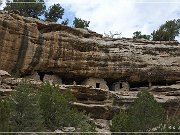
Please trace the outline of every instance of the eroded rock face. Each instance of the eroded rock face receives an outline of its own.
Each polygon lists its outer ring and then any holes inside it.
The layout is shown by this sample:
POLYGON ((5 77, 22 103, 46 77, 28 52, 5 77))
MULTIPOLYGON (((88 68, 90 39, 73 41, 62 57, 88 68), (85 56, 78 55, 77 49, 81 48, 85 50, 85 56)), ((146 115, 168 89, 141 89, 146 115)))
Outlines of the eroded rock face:
POLYGON ((92 77, 96 78, 111 79, 133 81, 139 81, 148 80, 148 72, 152 67, 159 66, 168 73, 167 79, 172 80, 180 80, 180 43, 172 41, 168 42, 162 41, 156 41, 139 40, 120 38, 122 39, 116 39, 106 38, 101 35, 86 29, 76 29, 54 23, 43 22, 33 18, 25 18, 15 14, 0 11, 0 68, 9 71, 19 71, 24 74, 30 74, 35 71, 48 72, 52 72, 61 76, 69 77, 78 76, 87 78, 92 77))
MULTIPOLYGON (((72 106, 76 107, 79 111, 84 111, 88 114, 89 114, 91 118, 109 120, 111 120, 114 115, 120 111, 120 109, 126 110, 130 108, 133 105, 134 101, 137 97, 137 95, 138 91, 124 91, 118 92, 105 90, 91 87, 92 86, 78 85, 62 85, 61 83, 60 88, 62 92, 68 90, 72 91, 73 94, 77 100, 76 102, 72 103, 72 106)), ((165 86, 153 86, 151 89, 147 89, 150 93, 154 95, 155 99, 164 106, 169 117, 176 117, 180 116, 180 111, 179 107, 180 103, 180 86, 178 83, 177 85, 165 86)), ((20 82, 25 79, 21 78, 5 78, 0 85, 0 95, 2 96, 6 96, 11 94, 14 89, 18 84, 20 82)), ((36 81, 33 79, 28 79, 28 80, 35 88, 39 88, 42 84, 42 82, 40 81, 36 81)))
MULTIPOLYGON (((89 30, 72 28, 54 23, 43 22, 33 18, 25 18, 15 14, 0 11, 0 69, 3 70, 23 73, 25 75, 29 75, 32 73, 36 73, 30 77, 44 79, 41 77, 47 73, 52 73, 56 76, 62 78, 62 83, 83 84, 84 81, 89 84, 88 78, 96 78, 93 80, 101 80, 100 82, 104 84, 103 89, 107 89, 107 86, 110 86, 117 82, 145 82, 150 80, 153 82, 166 80, 170 82, 179 82, 180 78, 180 43, 173 41, 166 42, 164 41, 153 41, 129 39, 125 38, 117 39, 108 38, 89 30)), ((78 100, 78 102, 74 104, 79 110, 85 110, 90 113, 93 117, 102 119, 111 119, 114 113, 120 109, 126 109, 132 105, 137 93, 136 91, 117 92, 101 91, 89 86, 88 87, 72 85, 64 87, 66 89, 71 89, 74 93, 78 100)), ((155 96, 158 102, 162 103, 172 114, 175 112, 179 104, 179 86, 175 86, 167 87, 163 86, 150 89, 155 96)), ((1 82, 0 90, 3 94, 6 91, 12 91, 13 85, 17 85, 19 79, 7 78, 1 82)), ((44 77, 49 79, 55 78, 51 76, 44 77)), ((92 85, 97 87, 97 85, 95 81, 92 85)), ((40 85, 41 81, 36 84, 40 85)))

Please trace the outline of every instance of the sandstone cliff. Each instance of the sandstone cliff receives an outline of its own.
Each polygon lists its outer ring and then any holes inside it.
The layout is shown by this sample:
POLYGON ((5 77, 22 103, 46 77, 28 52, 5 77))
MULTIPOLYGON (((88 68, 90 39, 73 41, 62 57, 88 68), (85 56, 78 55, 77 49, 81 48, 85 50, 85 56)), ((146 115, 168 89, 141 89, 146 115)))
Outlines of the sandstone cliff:
MULTIPOLYGON (((120 109, 126 110, 130 108, 133 104, 135 99, 137 98, 137 93, 140 91, 122 91, 120 92, 110 91, 94 88, 90 86, 80 85, 60 85, 60 88, 62 91, 71 90, 77 100, 76 102, 72 103, 72 105, 81 111, 85 111, 92 118, 98 119, 111 120, 114 115, 114 114, 118 113, 120 109)), ((180 115, 180 84, 175 84, 177 85, 165 86, 154 86, 150 88, 152 89, 145 89, 147 90, 152 94, 153 94, 157 102, 161 103, 164 108, 165 108, 167 116, 170 117, 177 117, 177 119, 180 115)), ((0 95, 3 96, 10 95, 19 82, 20 82, 24 79, 22 78, 12 78, 7 76, 5 79, 2 75, 2 79, 0 85, 0 95)), ((41 81, 36 81, 32 79, 30 79, 31 84, 36 88, 40 87, 42 83, 41 81)))
MULTIPOLYGON (((19 71, 25 75, 33 73, 34 71, 38 71, 47 73, 52 72, 61 76, 65 76, 70 78, 75 77, 86 78, 88 77, 103 78, 107 80, 126 80, 130 82, 137 81, 144 81, 148 80, 148 74, 151 70, 151 74, 156 73, 163 73, 159 76, 166 76, 166 80, 176 81, 180 79, 180 43, 171 41, 167 42, 161 41, 153 42, 155 41, 139 40, 129 39, 125 38, 117 39, 108 38, 89 30, 72 28, 55 23, 45 22, 31 18, 27 18, 11 13, 7 13, 0 10, 0 69, 8 71, 19 71)), ((160 80, 164 80, 164 78, 160 78, 160 80)))

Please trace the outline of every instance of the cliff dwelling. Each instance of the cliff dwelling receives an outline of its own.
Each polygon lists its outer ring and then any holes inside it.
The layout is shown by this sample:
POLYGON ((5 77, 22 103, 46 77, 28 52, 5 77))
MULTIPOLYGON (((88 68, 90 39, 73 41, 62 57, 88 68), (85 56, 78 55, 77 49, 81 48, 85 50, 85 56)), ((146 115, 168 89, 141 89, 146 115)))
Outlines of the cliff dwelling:
POLYGON ((112 84, 114 85, 111 86, 111 90, 114 91, 129 91, 129 83, 127 82, 123 82, 119 81, 112 84))
POLYGON ((84 85, 88 85, 98 89, 102 89, 109 90, 109 86, 108 88, 106 81, 103 79, 97 78, 93 78, 91 77, 87 79, 81 84, 84 85))

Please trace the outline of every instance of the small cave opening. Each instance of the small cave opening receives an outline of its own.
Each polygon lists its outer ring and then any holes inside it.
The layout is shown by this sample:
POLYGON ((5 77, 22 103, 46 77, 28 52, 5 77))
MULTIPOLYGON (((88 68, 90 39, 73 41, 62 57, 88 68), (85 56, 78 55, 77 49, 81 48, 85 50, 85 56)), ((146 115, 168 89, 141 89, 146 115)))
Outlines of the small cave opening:
POLYGON ((39 76, 41 81, 43 81, 45 74, 44 72, 37 72, 39 76))
POLYGON ((44 77, 47 73, 47 75, 53 75, 55 73, 51 72, 37 72, 39 76, 41 81, 45 80, 44 79, 44 77))
MULTIPOLYGON (((169 86, 177 83, 175 82, 177 81, 173 81, 161 80, 157 80, 159 81, 154 81, 152 82, 152 86, 169 86)), ((130 88, 134 88, 145 87, 149 87, 149 82, 147 81, 139 81, 137 82, 136 81, 128 83, 130 84, 130 88)))
POLYGON ((135 81, 133 82, 129 82, 129 84, 130 88, 134 88, 143 87, 149 87, 149 82, 147 81, 140 81, 142 82, 137 81, 139 82, 135 81))
POLYGON ((175 84, 177 84, 177 81, 173 80, 166 80, 166 85, 169 86, 175 84))
POLYGON ((120 83, 119 87, 120 89, 123 88, 122 85, 122 83, 120 83))
POLYGON ((166 86, 167 84, 166 80, 159 80, 155 82, 152 82, 152 86, 166 86))
POLYGON ((75 76, 71 75, 73 76, 67 75, 66 76, 64 75, 60 76, 62 77, 62 84, 69 85, 73 85, 75 83, 77 85, 82 85, 82 84, 85 80, 87 78, 80 76, 75 76))
MULTIPOLYGON (((107 85, 110 91, 115 91, 113 88, 114 83, 119 82, 119 80, 115 79, 108 79, 104 80, 107 82, 107 85)), ((120 87, 122 88, 122 83, 120 83, 120 87)))

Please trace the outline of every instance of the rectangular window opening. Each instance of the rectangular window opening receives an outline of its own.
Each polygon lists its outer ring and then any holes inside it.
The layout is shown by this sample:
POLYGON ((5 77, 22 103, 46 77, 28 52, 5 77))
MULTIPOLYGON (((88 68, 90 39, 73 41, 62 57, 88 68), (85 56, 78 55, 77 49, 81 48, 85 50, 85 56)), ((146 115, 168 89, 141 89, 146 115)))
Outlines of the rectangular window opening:
POLYGON ((96 83, 96 88, 100 88, 100 83, 96 83))
POLYGON ((122 83, 119 84, 121 90, 122 87, 122 83))

